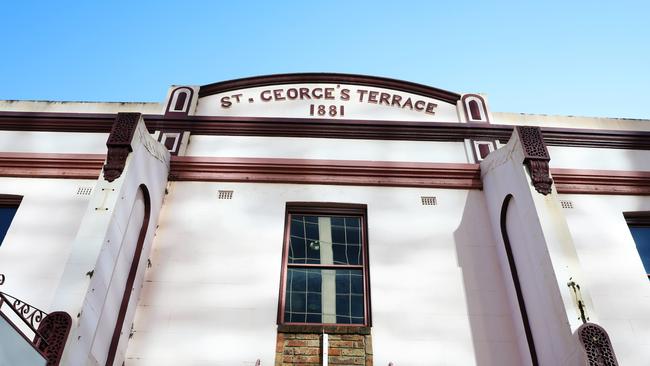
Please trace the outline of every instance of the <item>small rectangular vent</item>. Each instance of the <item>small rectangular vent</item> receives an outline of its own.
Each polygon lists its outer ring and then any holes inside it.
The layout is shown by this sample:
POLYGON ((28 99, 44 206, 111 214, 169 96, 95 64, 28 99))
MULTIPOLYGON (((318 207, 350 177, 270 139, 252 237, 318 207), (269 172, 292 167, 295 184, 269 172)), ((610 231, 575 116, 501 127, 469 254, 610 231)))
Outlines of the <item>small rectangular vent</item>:
POLYGON ((218 193, 218 199, 232 199, 233 193, 233 191, 231 190, 219 190, 218 193))
POLYGON ((574 208, 573 202, 569 200, 560 200, 561 207, 566 209, 570 209, 574 208))
POLYGON ((437 205, 437 198, 434 196, 421 196, 421 199, 422 205, 433 205, 433 206, 437 205))
POLYGON ((85 187, 79 186, 76 195, 81 196, 87 196, 91 195, 93 187, 85 187))

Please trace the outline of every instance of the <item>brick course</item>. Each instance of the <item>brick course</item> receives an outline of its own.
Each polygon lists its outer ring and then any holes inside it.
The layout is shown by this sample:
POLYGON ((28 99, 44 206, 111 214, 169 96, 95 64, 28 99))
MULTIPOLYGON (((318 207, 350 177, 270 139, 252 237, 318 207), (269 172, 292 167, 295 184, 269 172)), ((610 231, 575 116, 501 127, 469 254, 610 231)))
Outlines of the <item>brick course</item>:
MULTIPOLYGON (((317 366, 322 365, 322 334, 306 333, 285 333, 279 332, 277 336, 275 366, 317 366)), ((330 365, 343 366, 372 366, 372 348, 370 335, 356 334, 329 334, 329 346, 328 350, 329 356, 328 361, 330 365)))

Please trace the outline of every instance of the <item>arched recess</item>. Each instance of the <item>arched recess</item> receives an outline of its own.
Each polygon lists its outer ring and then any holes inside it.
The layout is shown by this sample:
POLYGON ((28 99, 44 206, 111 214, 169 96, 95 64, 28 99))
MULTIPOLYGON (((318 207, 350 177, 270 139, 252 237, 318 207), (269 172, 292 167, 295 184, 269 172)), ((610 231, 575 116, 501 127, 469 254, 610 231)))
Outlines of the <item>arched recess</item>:
POLYGON ((186 115, 189 113, 189 109, 193 95, 193 90, 188 87, 178 87, 172 91, 166 110, 166 115, 186 115))
POLYGON ((485 100, 481 95, 475 94, 464 94, 461 99, 464 109, 467 122, 490 122, 486 105, 485 100))
POLYGON ((138 190, 135 201, 133 211, 138 210, 137 204, 141 199, 143 203, 143 209, 142 222, 140 227, 136 246, 133 255, 119 311, 108 352, 106 366, 113 366, 117 352, 119 343, 122 338, 121 336, 123 332, 124 324, 133 288, 137 273, 150 219, 151 209, 151 204, 149 191, 145 185, 141 184, 138 190))
POLYGON ((539 364, 533 336, 523 295, 520 281, 507 228, 508 228, 508 222, 507 218, 509 209, 513 206, 513 194, 508 194, 504 199, 501 209, 500 218, 500 225, 501 233, 504 244, 509 267, 516 295, 521 317, 522 323, 525 333, 531 360, 533 366, 538 366, 539 364))

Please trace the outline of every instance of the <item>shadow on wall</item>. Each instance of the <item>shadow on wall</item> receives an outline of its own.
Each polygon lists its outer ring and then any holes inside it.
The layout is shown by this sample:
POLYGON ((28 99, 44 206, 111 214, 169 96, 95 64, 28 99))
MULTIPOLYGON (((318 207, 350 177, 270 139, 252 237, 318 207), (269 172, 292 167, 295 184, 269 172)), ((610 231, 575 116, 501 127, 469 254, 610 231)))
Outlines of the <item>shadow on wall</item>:
POLYGON ((515 337, 516 333, 511 308, 508 302, 508 296, 504 282, 505 277, 500 266, 497 248, 489 220, 484 196, 482 191, 470 191, 467 197, 459 226, 454 232, 454 239, 456 246, 458 264, 462 271, 468 317, 470 323, 476 366, 520 366, 522 362, 515 337))

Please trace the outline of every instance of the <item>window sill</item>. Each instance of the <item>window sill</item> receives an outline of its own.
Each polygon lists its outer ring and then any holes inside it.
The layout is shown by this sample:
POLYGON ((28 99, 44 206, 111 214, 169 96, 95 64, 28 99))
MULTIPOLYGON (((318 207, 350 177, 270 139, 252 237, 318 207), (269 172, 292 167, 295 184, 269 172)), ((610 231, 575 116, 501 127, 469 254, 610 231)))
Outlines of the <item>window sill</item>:
POLYGON ((350 326, 328 325, 311 325, 313 324, 297 325, 293 324, 289 325, 283 324, 285 325, 278 325, 278 333, 315 333, 320 334, 324 333, 331 334, 354 334, 369 335, 371 328, 367 326, 350 326))

